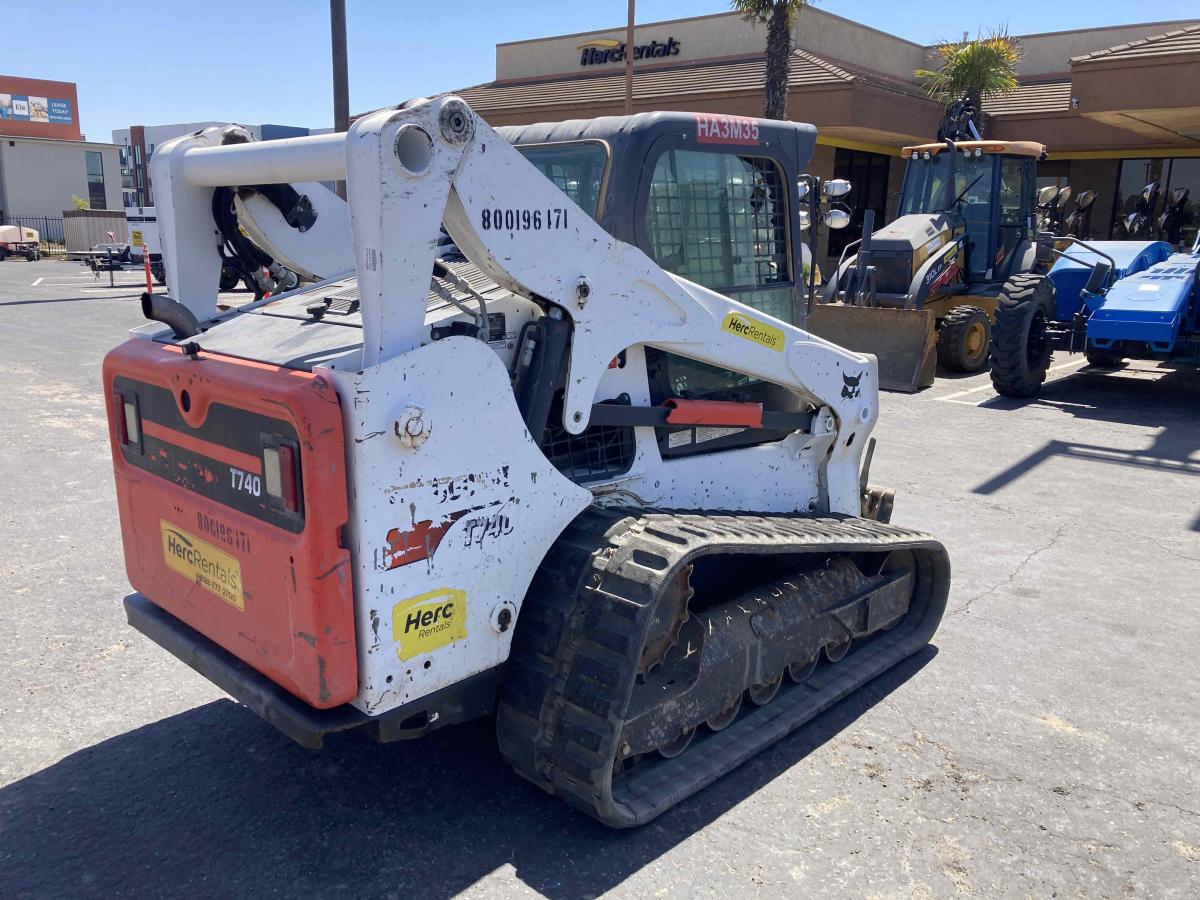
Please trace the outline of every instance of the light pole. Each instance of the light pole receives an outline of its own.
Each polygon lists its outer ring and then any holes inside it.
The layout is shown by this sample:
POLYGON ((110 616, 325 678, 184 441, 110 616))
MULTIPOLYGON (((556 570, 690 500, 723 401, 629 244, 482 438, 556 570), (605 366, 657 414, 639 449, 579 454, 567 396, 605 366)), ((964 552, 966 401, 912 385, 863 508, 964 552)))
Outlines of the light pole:
MULTIPOLYGON (((330 23, 333 85, 334 131, 341 133, 348 131, 349 123, 348 73, 345 0, 330 0, 330 23)), ((338 196, 345 200, 346 194, 345 181, 338 180, 335 187, 338 196)))
POLYGON ((633 64, 634 42, 635 10, 635 0, 628 0, 625 51, 625 100, 624 111, 625 115, 631 115, 633 110, 633 64))

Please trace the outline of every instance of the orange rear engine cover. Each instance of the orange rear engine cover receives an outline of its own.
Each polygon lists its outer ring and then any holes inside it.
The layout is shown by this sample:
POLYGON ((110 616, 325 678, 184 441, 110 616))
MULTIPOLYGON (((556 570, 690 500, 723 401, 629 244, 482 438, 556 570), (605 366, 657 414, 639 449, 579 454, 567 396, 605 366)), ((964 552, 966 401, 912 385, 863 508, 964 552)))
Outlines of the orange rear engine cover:
POLYGON ((357 694, 357 666, 350 560, 340 538, 348 516, 343 427, 337 393, 320 375, 204 353, 188 356, 177 347, 133 338, 110 352, 103 363, 110 432, 127 572, 134 589, 316 708, 342 705, 357 694))

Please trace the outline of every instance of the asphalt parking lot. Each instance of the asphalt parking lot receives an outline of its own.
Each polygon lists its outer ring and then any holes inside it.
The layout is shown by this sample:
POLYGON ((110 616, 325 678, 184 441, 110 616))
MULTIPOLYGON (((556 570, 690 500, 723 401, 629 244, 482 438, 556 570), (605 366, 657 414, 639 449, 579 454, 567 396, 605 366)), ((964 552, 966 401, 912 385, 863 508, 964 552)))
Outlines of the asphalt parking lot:
POLYGON ((1041 399, 1025 404, 995 397, 986 375, 944 380, 918 396, 885 395, 872 480, 897 488, 896 521, 929 531, 947 544, 955 567, 949 611, 930 648, 693 799, 638 831, 610 833, 520 780, 498 758, 487 722, 445 730, 422 742, 384 746, 346 735, 320 754, 300 749, 125 625, 120 600, 126 592, 98 369, 104 353, 140 320, 138 273, 123 274, 114 289, 71 263, 0 263, 0 570, 9 585, 0 616, 0 893, 7 896, 507 896, 511 895, 945 897, 969 896, 1196 897, 1200 885, 1200 372, 1139 363, 1118 374, 1098 374, 1076 357, 1058 357, 1041 399))

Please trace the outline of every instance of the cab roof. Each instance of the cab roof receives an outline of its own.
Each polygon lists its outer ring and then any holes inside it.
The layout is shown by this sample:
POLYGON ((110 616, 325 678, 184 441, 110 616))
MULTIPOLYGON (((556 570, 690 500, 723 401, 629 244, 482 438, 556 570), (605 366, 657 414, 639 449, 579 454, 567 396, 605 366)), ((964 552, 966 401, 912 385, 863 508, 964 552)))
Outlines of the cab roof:
MULTIPOLYGON (((961 141, 955 143, 956 148, 965 151, 978 149, 985 153, 1030 157, 1042 160, 1046 155, 1046 146, 1040 143, 1031 141, 1012 141, 983 140, 979 141, 961 141)), ((920 145, 904 147, 901 152, 902 158, 909 159, 915 154, 923 154, 928 152, 932 157, 947 149, 946 143, 929 143, 920 145)))

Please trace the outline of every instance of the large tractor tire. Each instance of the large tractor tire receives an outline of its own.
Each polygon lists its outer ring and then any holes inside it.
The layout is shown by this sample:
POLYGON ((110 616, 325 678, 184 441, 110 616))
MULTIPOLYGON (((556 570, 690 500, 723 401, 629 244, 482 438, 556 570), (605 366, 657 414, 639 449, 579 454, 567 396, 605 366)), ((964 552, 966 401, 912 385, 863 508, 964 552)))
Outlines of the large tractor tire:
POLYGON ((1091 366, 1102 369, 1115 370, 1124 368, 1127 364, 1126 360, 1118 355, 1095 349, 1091 349, 1086 352, 1086 357, 1087 361, 1091 366))
POLYGON ((937 351, 938 361, 946 370, 959 373, 972 373, 981 370, 987 363, 992 330, 991 323, 985 311, 973 305, 961 305, 951 309, 943 319, 938 335, 937 351))
POLYGON ((999 293, 995 324, 993 329, 991 379, 995 390, 1003 396, 1026 399, 1036 396, 1045 380, 1053 349, 1047 328, 1053 317, 1055 300, 1053 283, 1046 275, 1022 274, 1011 277, 999 293))

